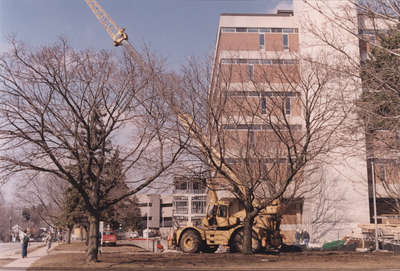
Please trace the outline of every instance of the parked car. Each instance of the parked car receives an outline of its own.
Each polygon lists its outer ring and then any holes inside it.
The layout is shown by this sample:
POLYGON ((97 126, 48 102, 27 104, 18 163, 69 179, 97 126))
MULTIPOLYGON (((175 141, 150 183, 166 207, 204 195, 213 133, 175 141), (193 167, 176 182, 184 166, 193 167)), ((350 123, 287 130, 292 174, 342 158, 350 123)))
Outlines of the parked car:
POLYGON ((103 232, 102 237, 102 242, 103 246, 110 245, 116 246, 117 237, 116 233, 114 231, 110 230, 107 230, 103 232))

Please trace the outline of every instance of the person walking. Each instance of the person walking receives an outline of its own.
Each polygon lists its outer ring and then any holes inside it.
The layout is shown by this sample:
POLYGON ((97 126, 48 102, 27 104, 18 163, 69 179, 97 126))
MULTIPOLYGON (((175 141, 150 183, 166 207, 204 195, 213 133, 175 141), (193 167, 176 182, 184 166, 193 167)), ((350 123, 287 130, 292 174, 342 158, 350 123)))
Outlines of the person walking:
POLYGON ((304 243, 306 247, 307 249, 309 245, 310 236, 308 232, 306 231, 308 230, 303 230, 302 234, 302 238, 304 241, 304 243))
POLYGON ((48 254, 51 247, 52 241, 52 235, 50 230, 49 230, 47 235, 45 239, 45 244, 47 247, 47 254, 48 254))
POLYGON ((103 243, 102 238, 102 233, 100 230, 98 233, 97 240, 98 254, 102 254, 102 247, 103 243))
POLYGON ((299 229, 297 227, 295 234, 296 245, 300 245, 301 233, 299 229))
POLYGON ((29 242, 29 234, 28 236, 26 229, 23 233, 23 236, 21 240, 22 254, 21 252, 22 258, 28 257, 27 256, 27 250, 29 242))

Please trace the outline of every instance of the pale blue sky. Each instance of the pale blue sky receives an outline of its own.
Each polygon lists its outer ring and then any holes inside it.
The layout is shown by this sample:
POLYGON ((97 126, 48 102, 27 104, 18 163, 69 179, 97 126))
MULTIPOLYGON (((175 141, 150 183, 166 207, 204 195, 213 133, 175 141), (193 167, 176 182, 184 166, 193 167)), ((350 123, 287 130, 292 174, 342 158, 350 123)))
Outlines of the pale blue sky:
MULTIPOLYGON (((177 69, 186 58, 192 56, 203 56, 213 52, 219 17, 220 13, 261 13, 274 12, 275 8, 285 9, 290 8, 291 0, 112 0, 98 0, 99 3, 120 27, 126 27, 130 40, 139 45, 147 44, 157 54, 167 58, 168 62, 173 69, 177 69)), ((47 44, 56 41, 59 36, 66 37, 75 48, 90 48, 113 49, 112 41, 90 10, 84 0, 0 0, 0 50, 4 50, 7 35, 15 34, 18 39, 35 46, 47 44)))

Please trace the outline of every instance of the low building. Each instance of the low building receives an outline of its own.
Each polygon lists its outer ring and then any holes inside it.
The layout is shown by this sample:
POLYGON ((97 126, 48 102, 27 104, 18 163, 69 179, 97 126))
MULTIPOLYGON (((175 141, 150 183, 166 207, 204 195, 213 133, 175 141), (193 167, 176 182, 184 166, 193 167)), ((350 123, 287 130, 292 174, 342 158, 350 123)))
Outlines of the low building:
POLYGON ((192 225, 197 226, 201 224, 201 218, 206 215, 206 190, 205 181, 200 179, 193 179, 182 177, 177 177, 174 179, 173 202, 173 217, 174 225, 177 226, 192 225))
POLYGON ((159 230, 162 236, 165 237, 171 232, 174 227, 189 225, 200 225, 202 216, 203 218, 206 213, 206 188, 203 180, 195 179, 184 177, 175 177, 173 182, 174 184, 172 194, 141 194, 137 195, 138 205, 141 211, 142 221, 142 228, 145 229, 147 228, 155 230, 159 230))

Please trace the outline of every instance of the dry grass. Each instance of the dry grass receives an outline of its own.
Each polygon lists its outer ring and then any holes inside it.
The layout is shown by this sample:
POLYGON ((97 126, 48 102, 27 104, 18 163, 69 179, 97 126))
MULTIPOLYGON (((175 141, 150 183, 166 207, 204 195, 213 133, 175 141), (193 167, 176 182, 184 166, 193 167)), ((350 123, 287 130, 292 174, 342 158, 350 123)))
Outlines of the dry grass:
POLYGON ((84 252, 86 251, 86 247, 83 242, 73 242, 70 244, 64 243, 57 246, 52 250, 58 252, 62 251, 65 252, 71 251, 76 252, 80 251, 84 252))
POLYGON ((103 252, 99 257, 99 262, 94 264, 86 264, 86 259, 85 248, 83 244, 75 243, 70 246, 66 245, 60 246, 48 256, 42 258, 33 265, 29 270, 140 270, 157 270, 161 269, 170 270, 178 270, 184 268, 188 269, 193 268, 202 268, 212 270, 217 270, 222 268, 247 269, 258 268, 258 269, 281 268, 339 268, 343 269, 360 268, 366 270, 380 268, 395 268, 400 266, 400 256, 394 255, 390 253, 366 253, 344 252, 316 252, 294 253, 282 253, 279 255, 272 255, 260 254, 249 256, 238 254, 194 254, 194 255, 178 253, 150 254, 136 247, 129 245, 103 248, 103 252))

